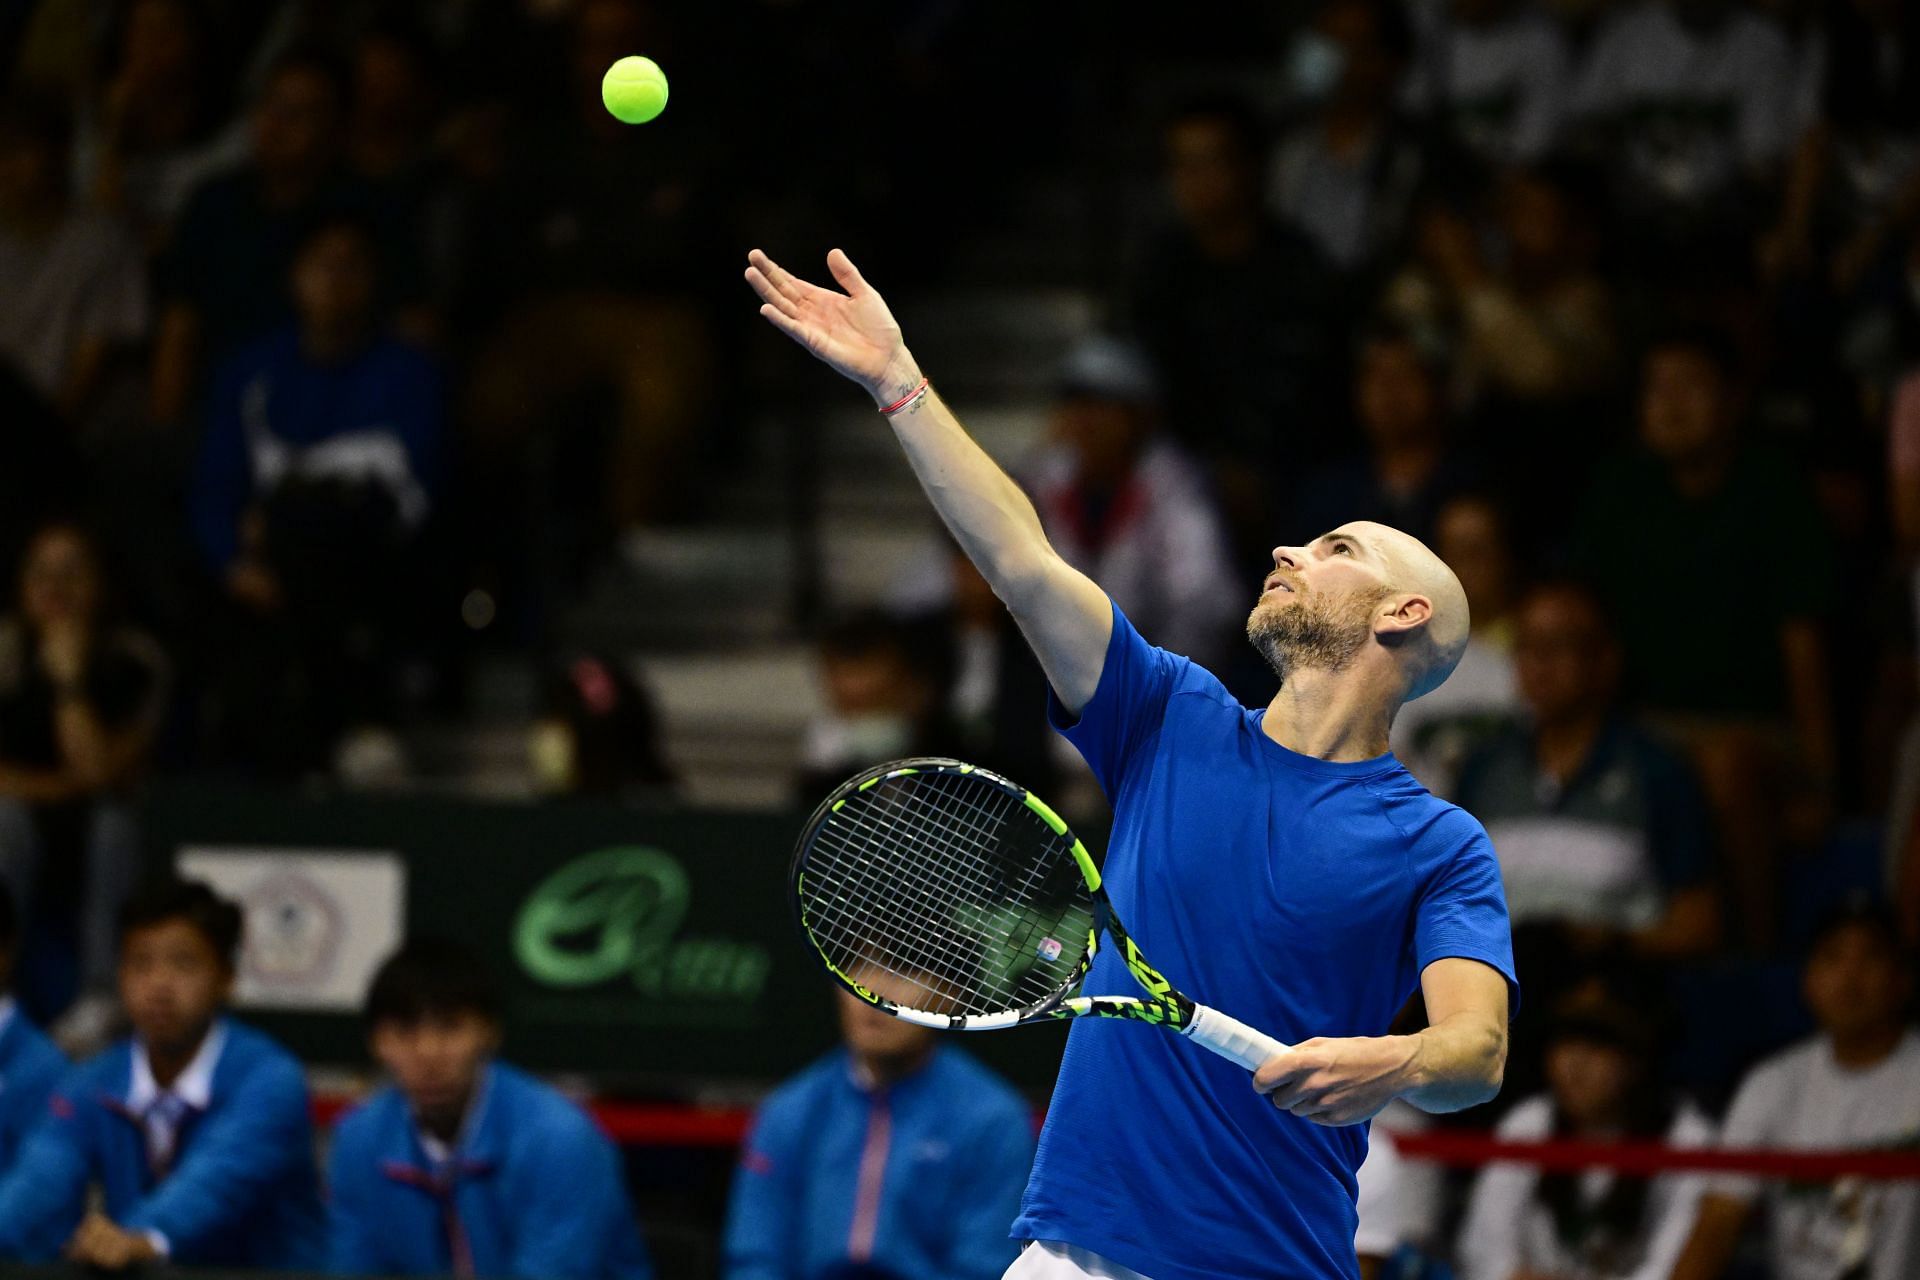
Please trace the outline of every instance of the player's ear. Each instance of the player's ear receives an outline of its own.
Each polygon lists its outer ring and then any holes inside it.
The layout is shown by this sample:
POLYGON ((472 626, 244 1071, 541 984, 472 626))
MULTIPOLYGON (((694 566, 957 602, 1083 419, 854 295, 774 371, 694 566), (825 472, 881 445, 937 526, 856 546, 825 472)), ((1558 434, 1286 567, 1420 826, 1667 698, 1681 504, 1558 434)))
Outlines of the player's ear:
POLYGON ((1425 627, 1432 618, 1433 608, 1431 600, 1425 595, 1413 594, 1401 597, 1388 597, 1375 621, 1374 632, 1382 638, 1403 639, 1425 627))

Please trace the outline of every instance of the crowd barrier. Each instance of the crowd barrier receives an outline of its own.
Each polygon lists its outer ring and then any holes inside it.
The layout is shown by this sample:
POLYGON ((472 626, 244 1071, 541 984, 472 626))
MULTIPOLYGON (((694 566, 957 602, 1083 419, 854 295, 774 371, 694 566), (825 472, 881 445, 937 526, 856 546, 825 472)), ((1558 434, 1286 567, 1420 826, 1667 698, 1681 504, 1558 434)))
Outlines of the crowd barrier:
MULTIPOLYGON (((1388 1131, 1399 1153, 1407 1158, 1457 1167, 1476 1167, 1500 1161, 1524 1163, 1555 1171, 1603 1168, 1641 1177, 1681 1171, 1748 1173, 1762 1177, 1817 1182, 1856 1177, 1879 1180, 1920 1181, 1920 1152, 1883 1150, 1822 1151, 1761 1149, 1733 1150, 1675 1147, 1648 1141, 1593 1142, 1568 1140, 1508 1141, 1475 1131, 1442 1130, 1438 1131, 1388 1131)), ((745 1139, 752 1113, 744 1108, 600 1101, 589 1104, 589 1110, 604 1132, 621 1145, 641 1147, 733 1148, 745 1139)), ((351 1105, 352 1099, 341 1095, 324 1095, 314 1101, 315 1120, 324 1127, 351 1105)))

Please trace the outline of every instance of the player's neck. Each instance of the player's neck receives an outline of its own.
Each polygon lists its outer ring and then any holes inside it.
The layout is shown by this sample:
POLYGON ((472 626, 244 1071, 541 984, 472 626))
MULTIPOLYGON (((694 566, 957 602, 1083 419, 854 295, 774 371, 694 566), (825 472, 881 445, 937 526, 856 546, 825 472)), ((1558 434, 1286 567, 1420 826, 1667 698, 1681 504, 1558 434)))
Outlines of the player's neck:
POLYGON ((1297 754, 1336 763, 1360 762, 1386 754, 1393 713, 1399 705, 1398 691, 1383 688, 1380 683, 1356 678, 1351 668, 1337 673, 1314 669, 1291 672, 1269 704, 1262 729, 1270 739, 1297 754))

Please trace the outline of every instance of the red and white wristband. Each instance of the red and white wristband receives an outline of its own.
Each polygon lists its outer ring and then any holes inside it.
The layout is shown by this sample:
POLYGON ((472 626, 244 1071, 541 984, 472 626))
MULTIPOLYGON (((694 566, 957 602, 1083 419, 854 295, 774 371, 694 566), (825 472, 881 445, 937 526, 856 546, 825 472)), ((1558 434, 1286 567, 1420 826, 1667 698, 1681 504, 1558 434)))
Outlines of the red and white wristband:
POLYGON ((879 413, 885 417, 892 417, 916 404, 930 392, 930 379, 923 376, 916 386, 904 396, 892 403, 880 408, 879 413))

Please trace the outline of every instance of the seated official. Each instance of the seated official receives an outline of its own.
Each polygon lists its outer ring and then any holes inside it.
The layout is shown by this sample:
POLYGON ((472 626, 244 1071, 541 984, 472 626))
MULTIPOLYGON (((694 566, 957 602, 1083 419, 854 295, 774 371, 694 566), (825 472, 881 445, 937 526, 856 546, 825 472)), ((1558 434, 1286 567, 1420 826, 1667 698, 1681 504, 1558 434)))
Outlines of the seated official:
POLYGON ((373 1054, 395 1081, 352 1111, 336 1129, 330 1168, 333 1270, 360 1275, 453 1275, 558 1280, 592 1277, 645 1280, 652 1272, 624 1187, 619 1153, 584 1112, 553 1089, 494 1059, 501 1033, 497 999, 475 958, 451 943, 420 940, 409 943, 385 962, 370 987, 365 1013, 373 1054))
POLYGON ((11 994, 11 976, 18 931, 13 899, 4 882, 0 882, 0 1178, 8 1172, 29 1130, 47 1114, 47 1099, 68 1064, 50 1040, 19 1011, 11 994))
POLYGON ((222 1015, 231 991, 242 927, 241 911, 202 884, 174 880, 132 898, 120 918, 119 994, 135 1034, 76 1069, 54 1090, 47 1119, 36 1127, 0 1187, 0 1258, 40 1260, 63 1252, 74 1261, 111 1270, 164 1258, 185 1266, 305 1269, 320 1263, 324 1240, 304 1072, 297 1060, 265 1035, 222 1015))
POLYGON ((1031 1111, 1011 1086, 954 1047, 938 1044, 936 1032, 891 1017, 843 991, 837 995, 845 1047, 822 1059, 779 1088, 757 1113, 733 1186, 724 1245, 724 1280, 996 1280, 1015 1259, 1016 1247, 1009 1235, 1034 1153, 1031 1111))

